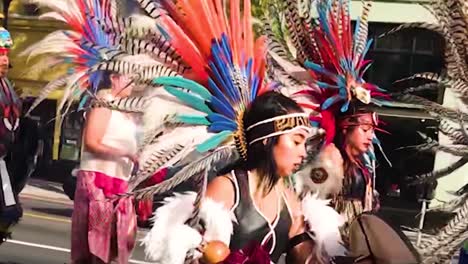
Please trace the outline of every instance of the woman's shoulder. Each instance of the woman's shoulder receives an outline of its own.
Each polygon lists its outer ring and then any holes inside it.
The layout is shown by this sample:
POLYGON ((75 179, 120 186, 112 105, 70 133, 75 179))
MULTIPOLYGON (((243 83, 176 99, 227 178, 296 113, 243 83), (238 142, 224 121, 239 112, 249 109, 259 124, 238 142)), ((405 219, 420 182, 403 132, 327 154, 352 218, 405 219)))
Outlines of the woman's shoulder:
POLYGON ((226 208, 231 209, 234 204, 235 195, 235 191, 232 177, 231 173, 218 176, 211 180, 208 185, 206 193, 206 197, 210 198, 218 202, 222 202, 226 208))
POLYGON ((208 185, 208 189, 219 189, 226 190, 230 189, 234 190, 233 186, 234 180, 232 173, 228 173, 221 175, 217 176, 210 181, 208 185))

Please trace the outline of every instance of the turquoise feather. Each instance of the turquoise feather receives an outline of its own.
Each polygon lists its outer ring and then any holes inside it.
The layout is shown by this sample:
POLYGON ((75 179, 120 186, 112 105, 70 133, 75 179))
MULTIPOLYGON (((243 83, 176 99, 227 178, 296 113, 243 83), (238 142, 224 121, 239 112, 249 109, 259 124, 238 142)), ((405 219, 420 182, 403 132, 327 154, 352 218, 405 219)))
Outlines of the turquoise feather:
POLYGON ((175 117, 175 121, 181 122, 186 124, 201 125, 210 125, 211 123, 205 116, 195 115, 178 115, 175 117))
POLYGON ((202 143, 197 146, 196 149, 198 152, 203 153, 213 149, 217 147, 222 143, 230 136, 232 135, 232 131, 222 131, 211 137, 202 143))
POLYGON ((205 100, 204 100, 197 96, 192 95, 177 88, 169 86, 165 86, 164 89, 176 97, 183 102, 191 106, 195 109, 203 112, 207 114, 211 114, 212 112, 210 108, 205 104, 205 100))
POLYGON ((201 97, 206 100, 210 100, 212 96, 210 92, 204 87, 196 82, 180 77, 170 77, 162 76, 164 77, 159 77, 153 80, 153 84, 157 84, 166 86, 166 85, 178 87, 187 89, 197 94, 201 97))

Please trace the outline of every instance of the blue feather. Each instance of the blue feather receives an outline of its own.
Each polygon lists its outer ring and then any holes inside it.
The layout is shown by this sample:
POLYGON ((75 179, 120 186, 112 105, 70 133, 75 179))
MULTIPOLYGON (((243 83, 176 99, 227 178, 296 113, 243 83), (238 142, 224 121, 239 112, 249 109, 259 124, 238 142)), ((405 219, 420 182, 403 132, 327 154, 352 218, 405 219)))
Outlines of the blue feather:
POLYGON ((235 123, 235 121, 223 115, 216 113, 212 113, 207 116, 208 120, 213 123, 216 122, 231 122, 235 123))
POLYGON ((88 100, 89 99, 89 95, 87 94, 86 93, 80 101, 78 108, 78 110, 80 110, 84 108, 84 106, 88 100))
POLYGON ((221 38, 221 47, 227 59, 228 64, 231 66, 233 66, 232 52, 232 50, 230 46, 228 38, 226 34, 227 33, 222 33, 221 38))
POLYGON ((374 151, 370 150, 369 151, 368 150, 366 154, 369 156, 369 157, 371 161, 375 161, 376 159, 376 157, 374 151))
POLYGON ((348 109, 350 102, 348 101, 344 103, 341 108, 341 112, 346 112, 348 109))
POLYGON ((219 88, 215 81, 210 77, 208 80, 208 86, 211 91, 213 91, 214 96, 226 105, 231 105, 230 101, 226 96, 219 88))
POLYGON ((375 144, 380 145, 381 143, 379 139, 375 136, 372 138, 372 142, 375 144))
POLYGON ((253 101, 257 94, 258 90, 258 83, 259 81, 257 76, 255 75, 254 75, 251 83, 250 100, 253 101))
POLYGON ((329 77, 334 78, 336 75, 327 70, 320 65, 307 60, 304 64, 306 68, 308 68, 312 70, 323 74, 328 76, 329 77))
POLYGON ((320 126, 320 122, 316 121, 311 121, 310 124, 311 122, 311 126, 319 128, 320 126))
POLYGON ((228 117, 232 120, 234 120, 236 119, 236 115, 231 105, 226 105, 224 104, 215 97, 212 97, 210 101, 208 101, 208 105, 216 112, 220 114, 224 115, 228 117))
POLYGON ((218 121, 220 122, 215 122, 210 125, 208 129, 209 132, 216 133, 223 131, 227 131, 228 130, 232 132, 237 130, 237 124, 231 121, 227 122, 223 121, 218 121))
POLYGON ((224 81, 225 84, 228 84, 224 87, 227 93, 228 92, 230 96, 233 100, 235 102, 239 102, 240 100, 240 96, 239 91, 234 85, 233 81, 231 77, 231 71, 230 67, 221 56, 221 51, 219 46, 215 45, 211 48, 212 52, 212 56, 214 60, 214 62, 218 70, 220 70, 221 76, 221 77, 224 81))
POLYGON ((321 88, 339 89, 341 87, 339 87, 335 85, 331 85, 331 84, 319 81, 315 81, 316 84, 321 88))
POLYGON ((335 95, 329 98, 322 104, 321 108, 324 110, 328 109, 329 107, 338 101, 342 99, 340 95, 335 95))
POLYGON ((183 102, 191 106, 197 110, 201 111, 208 114, 212 113, 211 109, 207 106, 205 100, 202 99, 196 96, 190 94, 186 92, 180 90, 180 89, 168 86, 164 86, 164 89, 176 97, 183 102))
POLYGON ((165 40, 170 41, 171 39, 171 38, 167 31, 158 23, 156 25, 158 30, 164 38, 165 40))
POLYGON ((211 137, 202 143, 197 146, 196 149, 198 152, 203 153, 210 150, 214 149, 222 143, 232 135, 232 131, 223 131, 211 137))
POLYGON ((231 94, 229 90, 228 88, 227 90, 228 84, 226 81, 221 75, 225 73, 220 72, 214 62, 210 62, 209 65, 209 66, 213 73, 214 74, 214 78, 213 83, 219 83, 221 87, 222 87, 224 92, 223 92, 219 89, 218 89, 223 96, 226 97, 227 95, 227 98, 225 98, 231 102, 232 102, 233 98, 233 94, 231 94))
POLYGON ((251 83, 252 80, 255 75, 255 74, 254 72, 252 77, 250 74, 252 72, 253 62, 252 58, 249 58, 247 65, 245 72, 246 71, 245 77, 246 76, 248 83, 251 83))

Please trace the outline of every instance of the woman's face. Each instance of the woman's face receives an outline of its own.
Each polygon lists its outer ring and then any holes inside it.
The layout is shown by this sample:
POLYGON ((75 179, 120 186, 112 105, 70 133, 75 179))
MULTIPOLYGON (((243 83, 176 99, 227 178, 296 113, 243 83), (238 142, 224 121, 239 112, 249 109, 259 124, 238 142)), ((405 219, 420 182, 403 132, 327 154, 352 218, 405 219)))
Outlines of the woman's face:
POLYGON ((358 121, 359 125, 353 126, 348 128, 345 135, 345 142, 355 153, 362 154, 368 151, 372 144, 372 140, 374 135, 374 123, 371 114, 367 115, 359 116, 358 121))
POLYGON ((111 81, 112 89, 117 96, 122 97, 127 97, 131 95, 134 85, 135 84, 131 83, 131 79, 124 75, 114 74, 112 74, 110 80, 111 78, 111 81))
POLYGON ((8 52, 4 51, 0 51, 0 77, 6 77, 7 73, 8 73, 9 65, 9 61, 8 52))
POLYGON ((277 144, 273 148, 273 155, 277 168, 277 172, 280 177, 286 177, 291 175, 295 171, 299 168, 303 160, 306 156, 306 140, 308 136, 308 132, 304 129, 298 129, 289 133, 279 136, 277 144))

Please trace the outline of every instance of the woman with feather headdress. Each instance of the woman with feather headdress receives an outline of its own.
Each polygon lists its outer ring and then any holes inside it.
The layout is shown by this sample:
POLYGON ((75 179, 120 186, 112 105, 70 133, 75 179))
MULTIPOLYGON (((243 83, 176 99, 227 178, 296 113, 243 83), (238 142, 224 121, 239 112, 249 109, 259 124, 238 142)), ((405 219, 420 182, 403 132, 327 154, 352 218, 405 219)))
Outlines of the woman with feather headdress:
MULTIPOLYGON (((315 190, 322 197, 332 198, 336 209, 344 215, 348 224, 365 211, 370 212, 379 208, 375 188, 375 157, 373 144, 381 146, 375 134, 379 123, 377 116, 369 104, 384 105, 388 98, 379 87, 364 80, 363 75, 370 65, 370 61, 366 60, 365 56, 372 42, 367 40, 367 18, 371 4, 370 0, 362 2, 364 10, 353 33, 349 12, 349 1, 333 0, 320 0, 313 3, 317 12, 312 12, 311 5, 292 3, 285 9, 284 15, 291 18, 287 24, 292 43, 296 50, 296 58, 292 60, 285 47, 271 33, 270 50, 273 68, 272 72, 277 72, 272 78, 298 88, 290 89, 293 97, 311 114, 311 121, 325 132, 323 152, 318 155, 316 160, 306 165, 297 175, 298 188, 302 191, 315 190), (334 165, 332 161, 339 162, 334 165), (316 13, 316 18, 312 17, 316 13)), ((266 24, 266 31, 271 32, 266 24)))
MULTIPOLYGON (((182 264, 186 258, 199 259, 202 251, 206 262, 215 263, 225 260, 229 263, 274 263, 285 251, 289 251, 288 257, 292 262, 301 263, 310 260, 327 261, 327 256, 343 253, 338 230, 342 218, 325 202, 309 195, 300 201, 285 182, 305 156, 305 142, 311 131, 308 115, 290 98, 270 90, 270 86, 265 83, 265 43, 262 37, 254 42, 249 1, 243 1, 243 12, 240 11, 240 2, 235 0, 229 2, 204 0, 154 2, 138 0, 143 9, 158 22, 158 32, 144 40, 133 39, 123 32, 115 39, 122 45, 120 50, 109 49, 109 45, 99 44, 99 60, 94 60, 77 71, 72 83, 82 84, 94 70, 117 65, 124 52, 150 53, 166 64, 170 60, 172 71, 146 71, 134 61, 124 65, 134 80, 153 79, 147 86, 155 86, 151 106, 145 110, 145 118, 154 123, 144 140, 148 145, 148 151, 139 160, 140 165, 130 184, 132 191, 156 171, 185 159, 193 150, 205 156, 186 165, 171 178, 155 186, 135 191, 137 198, 170 190, 177 184, 191 177, 200 191, 174 195, 167 199, 165 204, 155 212, 153 228, 144 239, 145 250, 149 258, 159 263, 182 264), (216 178, 206 187, 207 175, 213 164, 231 160, 236 162, 225 175, 216 178), (189 67, 190 76, 184 72, 189 67)), ((96 5, 85 10, 89 17, 99 17, 100 12, 96 5)), ((121 20, 116 19, 117 31, 122 28, 121 20)), ((74 62, 83 66, 80 55, 74 62)), ((100 218, 91 219, 92 223, 100 223, 100 218)), ((123 197, 119 203, 131 198, 123 197)))
MULTIPOLYGON (((166 199, 163 205, 155 211, 152 228, 143 241, 148 258, 159 263, 184 263, 187 258, 209 263, 276 263, 285 252, 290 263, 327 262, 328 256, 343 253, 338 230, 341 218, 323 201, 307 195, 302 202, 288 186, 289 175, 300 165, 305 155, 305 142, 312 132, 307 114, 291 99, 274 91, 264 82, 265 68, 265 44, 263 38, 253 39, 249 1, 244 1, 241 13, 239 1, 232 1, 228 4, 221 1, 194 0, 190 1, 176 1, 159 20, 159 29, 175 50, 192 70, 192 79, 196 79, 199 83, 179 77, 158 77, 153 81, 196 112, 178 112, 173 119, 188 126, 208 126, 209 136, 195 145, 195 150, 205 156, 186 165, 171 178, 155 186, 136 192, 142 195, 152 195, 166 186, 191 176, 199 186, 199 191, 175 195, 166 199), (207 174, 215 162, 234 160, 233 164, 226 164, 218 177, 207 183, 207 174)), ((143 9, 158 14, 154 5, 141 1, 143 9)))

